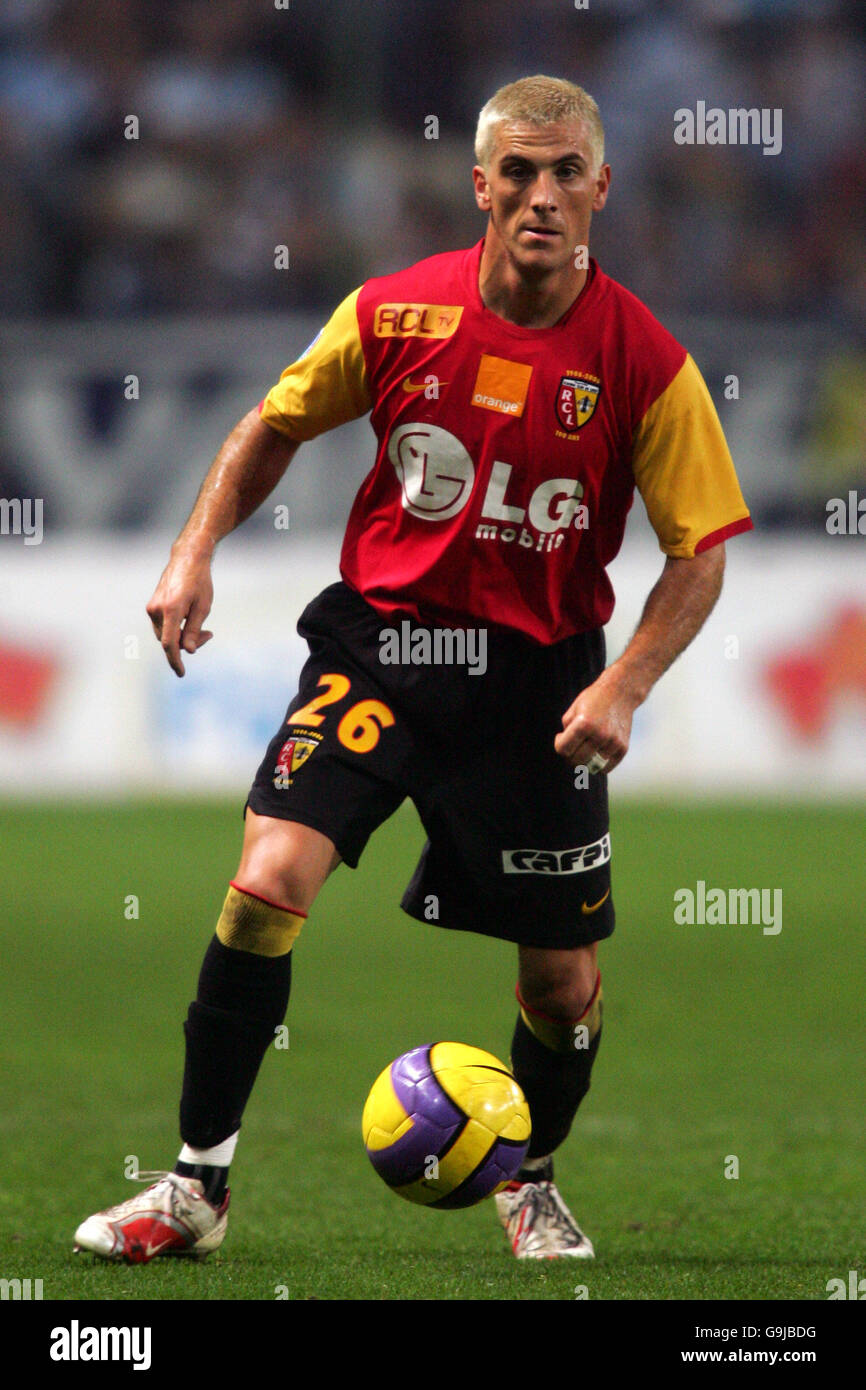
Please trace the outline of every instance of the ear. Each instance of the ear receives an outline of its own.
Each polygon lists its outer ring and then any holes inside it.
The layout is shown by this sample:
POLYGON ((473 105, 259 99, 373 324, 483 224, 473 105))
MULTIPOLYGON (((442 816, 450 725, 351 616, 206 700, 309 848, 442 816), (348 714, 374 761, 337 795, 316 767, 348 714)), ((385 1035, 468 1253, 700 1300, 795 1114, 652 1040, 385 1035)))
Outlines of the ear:
POLYGON ((593 210, 597 212, 603 209, 607 200, 611 179, 611 169, 609 165, 605 164, 600 166, 596 181, 592 204, 593 210))
POLYGON ((491 207, 491 199, 485 172, 481 167, 476 165, 472 171, 477 206, 483 211, 489 212, 491 207))

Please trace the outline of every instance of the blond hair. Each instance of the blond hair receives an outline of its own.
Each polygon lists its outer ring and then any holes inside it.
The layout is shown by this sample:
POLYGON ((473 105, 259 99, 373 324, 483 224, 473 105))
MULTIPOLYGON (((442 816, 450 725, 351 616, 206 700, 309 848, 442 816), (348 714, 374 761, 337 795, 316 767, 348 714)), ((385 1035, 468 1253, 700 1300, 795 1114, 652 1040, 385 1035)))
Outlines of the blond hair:
POLYGON ((479 114, 475 143, 475 153, 478 164, 486 168, 493 152, 497 126, 503 122, 524 122, 539 126, 578 121, 584 123, 588 131, 591 155, 595 173, 604 161, 604 132, 597 103, 583 88, 566 80, 539 75, 521 79, 499 89, 488 101, 479 114))

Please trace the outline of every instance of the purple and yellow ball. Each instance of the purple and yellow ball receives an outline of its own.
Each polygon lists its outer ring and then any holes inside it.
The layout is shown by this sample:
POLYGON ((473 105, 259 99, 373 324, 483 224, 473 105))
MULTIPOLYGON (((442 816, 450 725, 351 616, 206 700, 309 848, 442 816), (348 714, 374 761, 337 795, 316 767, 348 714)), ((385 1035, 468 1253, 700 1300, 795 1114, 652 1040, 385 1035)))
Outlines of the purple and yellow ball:
POLYGON ((398 1058, 378 1076, 367 1098, 362 1117, 363 1138, 370 1161, 388 1186, 405 1199, 426 1206, 453 1209, 471 1206, 504 1187, 517 1173, 527 1152, 532 1129, 527 1102, 517 1082, 501 1061, 486 1051, 461 1043, 442 1042, 414 1048, 398 1058))

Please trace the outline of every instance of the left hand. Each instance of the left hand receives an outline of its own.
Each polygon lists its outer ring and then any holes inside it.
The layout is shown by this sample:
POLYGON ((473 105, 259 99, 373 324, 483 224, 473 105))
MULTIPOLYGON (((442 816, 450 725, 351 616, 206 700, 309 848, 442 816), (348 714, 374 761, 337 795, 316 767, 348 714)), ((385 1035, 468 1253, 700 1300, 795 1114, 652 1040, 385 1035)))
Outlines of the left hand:
POLYGON ((603 671, 594 683, 583 690, 563 716, 563 732, 555 737, 555 750, 573 766, 586 766, 609 773, 622 761, 628 751, 633 714, 640 700, 625 688, 613 667, 603 671), (592 758, 597 755, 607 760, 605 768, 592 767, 592 758))

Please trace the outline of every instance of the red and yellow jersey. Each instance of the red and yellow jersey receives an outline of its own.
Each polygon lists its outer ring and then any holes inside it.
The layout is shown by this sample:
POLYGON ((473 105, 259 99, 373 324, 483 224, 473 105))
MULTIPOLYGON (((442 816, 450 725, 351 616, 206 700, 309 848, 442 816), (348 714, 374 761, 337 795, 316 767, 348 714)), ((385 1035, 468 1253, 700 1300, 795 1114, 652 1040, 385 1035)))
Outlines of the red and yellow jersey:
POLYGON ((264 421, 299 442, 370 411, 378 446, 375 464, 359 490, 348 521, 341 558, 342 578, 385 616, 403 610, 424 621, 469 626, 480 620, 513 628, 546 645, 608 622, 615 598, 605 569, 619 550, 636 485, 664 553, 688 558, 752 526, 712 400, 692 358, 635 297, 591 263, 586 286, 562 319, 549 329, 514 326, 484 307, 477 284, 483 242, 468 250, 437 255, 397 273, 368 281, 344 301, 302 357, 285 371, 260 407, 264 421))

